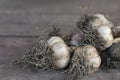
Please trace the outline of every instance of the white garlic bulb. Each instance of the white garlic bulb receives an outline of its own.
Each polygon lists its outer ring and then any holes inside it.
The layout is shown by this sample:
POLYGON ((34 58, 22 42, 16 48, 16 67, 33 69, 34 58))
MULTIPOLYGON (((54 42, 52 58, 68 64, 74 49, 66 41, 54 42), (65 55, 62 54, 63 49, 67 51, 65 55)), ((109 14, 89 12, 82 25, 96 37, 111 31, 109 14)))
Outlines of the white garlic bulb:
MULTIPOLYGON (((97 49, 101 51, 105 50, 112 45, 113 40, 113 36, 111 28, 113 28, 114 25, 102 14, 93 14, 95 15, 91 15, 83 16, 79 22, 78 21, 77 26, 79 30, 79 31, 85 33, 81 36, 83 36, 83 38, 81 42, 78 43, 82 44, 91 44, 97 48, 97 49)), ((78 36, 77 39, 79 39, 78 36)), ((76 41, 78 40, 73 40, 76 41)))
POLYGON ((52 51, 53 51, 52 58, 53 65, 56 69, 60 69, 65 68, 68 64, 70 60, 70 54, 68 46, 67 46, 63 40, 62 38, 61 40, 61 38, 57 36, 55 36, 51 37, 48 41, 48 44, 52 51))
POLYGON ((83 65, 83 67, 87 66, 87 68, 85 68, 89 71, 87 72, 88 74, 93 73, 99 69, 97 68, 99 68, 101 63, 101 59, 95 47, 91 45, 85 45, 87 46, 83 46, 76 49, 73 56, 79 56, 79 59, 77 60, 83 60, 84 61, 83 64, 79 64, 82 65, 83 65))
POLYGON ((111 28, 105 25, 101 26, 97 29, 98 35, 102 40, 102 41, 106 42, 105 43, 104 47, 107 48, 111 46, 113 42, 113 37, 112 33, 111 28))
POLYGON ((99 39, 103 42, 102 47, 103 47, 102 50, 104 50, 112 45, 113 41, 113 36, 111 27, 112 28, 113 28, 113 24, 102 14, 96 14, 93 16, 97 18, 91 23, 94 30, 95 29, 97 31, 99 39))

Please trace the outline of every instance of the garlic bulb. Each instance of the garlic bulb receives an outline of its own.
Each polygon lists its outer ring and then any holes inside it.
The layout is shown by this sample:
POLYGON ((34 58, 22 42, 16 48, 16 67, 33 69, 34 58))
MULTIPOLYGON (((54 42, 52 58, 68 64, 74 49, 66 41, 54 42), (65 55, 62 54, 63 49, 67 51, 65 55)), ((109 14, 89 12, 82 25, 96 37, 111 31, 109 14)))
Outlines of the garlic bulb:
POLYGON ((104 15, 100 14, 96 14, 92 16, 97 18, 92 21, 90 21, 91 23, 92 28, 96 30, 98 34, 97 34, 99 39, 103 42, 102 50, 104 50, 112 45, 113 40, 113 36, 111 28, 113 28, 113 25, 104 15))
POLYGON ((83 78, 84 78, 92 73, 93 73, 99 69, 101 63, 101 59, 95 47, 91 45, 85 45, 87 46, 82 46, 75 49, 73 56, 71 60, 70 65, 68 72, 68 77, 70 77, 70 80, 83 80, 83 78))
POLYGON ((55 36, 51 37, 48 41, 48 44, 49 46, 53 52, 52 57, 52 61, 53 65, 56 69, 60 69, 65 68, 68 64, 70 60, 70 54, 69 49, 67 45, 65 43, 61 38, 57 36, 55 36))
POLYGON ((110 27, 106 26, 102 25, 104 26, 101 26, 97 29, 98 35, 102 40, 102 41, 106 42, 104 46, 106 48, 110 47, 112 45, 113 39, 112 31, 111 31, 110 27))
POLYGON ((100 14, 94 14, 96 15, 91 15, 83 16, 79 22, 77 23, 77 27, 79 30, 79 31, 83 33, 82 38, 83 38, 80 43, 81 44, 91 44, 97 48, 97 49, 101 51, 106 50, 106 48, 110 47, 112 44, 113 40, 113 36, 111 28, 113 28, 113 25, 104 15, 100 14))
POLYGON ((87 46, 80 47, 75 50, 74 54, 78 55, 81 60, 83 58, 84 59, 84 63, 80 65, 84 65, 83 66, 85 65, 88 66, 88 73, 93 73, 99 69, 97 68, 99 68, 101 63, 101 59, 95 47, 91 45, 85 45, 87 46))

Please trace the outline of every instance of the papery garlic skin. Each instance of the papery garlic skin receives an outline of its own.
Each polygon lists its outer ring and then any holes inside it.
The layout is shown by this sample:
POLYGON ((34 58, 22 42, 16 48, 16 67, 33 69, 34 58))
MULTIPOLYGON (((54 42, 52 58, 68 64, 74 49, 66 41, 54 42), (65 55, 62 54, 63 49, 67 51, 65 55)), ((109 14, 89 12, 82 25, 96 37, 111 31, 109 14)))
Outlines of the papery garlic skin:
POLYGON ((60 37, 54 36, 52 37, 48 40, 48 44, 52 51, 53 51, 52 58, 53 65, 56 69, 60 69, 65 68, 68 64, 70 60, 70 54, 69 49, 67 45, 65 43, 60 37))
POLYGON ((93 16, 97 18, 95 20, 92 24, 91 22, 92 26, 98 27, 102 25, 106 25, 110 27, 111 29, 113 26, 113 25, 103 14, 97 13, 99 14, 96 14, 93 16))
POLYGON ((119 38, 115 38, 113 41, 113 43, 120 43, 120 36, 119 38))
MULTIPOLYGON (((99 69, 101 63, 101 59, 95 47, 91 45, 88 45, 80 47, 75 50, 74 54, 77 54, 80 58, 80 60, 84 59, 83 62, 84 60, 83 64, 80 65, 83 65, 84 68, 84 66, 88 66, 87 69, 89 74, 93 73, 99 69)), ((74 55, 73 54, 73 56, 74 56, 74 55)))
POLYGON ((55 37, 51 37, 48 41, 48 45, 51 46, 57 42, 64 42, 60 37, 54 36, 55 37))
POLYGON ((117 27, 113 27, 112 30, 112 31, 114 38, 116 38, 120 37, 120 26, 115 26, 117 27))
POLYGON ((100 38, 102 38, 106 43, 105 48, 107 48, 111 46, 113 42, 113 37, 112 32, 110 27, 106 26, 100 26, 97 30, 100 38))
POLYGON ((75 46, 79 46, 79 44, 82 40, 83 38, 83 34, 84 33, 80 32, 75 34, 72 36, 71 42, 70 40, 71 45, 75 46))

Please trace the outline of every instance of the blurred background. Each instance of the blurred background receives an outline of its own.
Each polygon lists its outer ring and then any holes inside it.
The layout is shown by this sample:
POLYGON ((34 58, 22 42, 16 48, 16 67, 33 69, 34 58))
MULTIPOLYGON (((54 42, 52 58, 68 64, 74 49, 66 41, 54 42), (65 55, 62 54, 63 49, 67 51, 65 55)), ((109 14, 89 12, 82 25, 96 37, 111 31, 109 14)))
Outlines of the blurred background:
MULTIPOLYGON (((62 30, 62 32, 69 33, 70 33, 72 29, 76 26, 76 23, 80 17, 81 16, 87 13, 102 13, 106 16, 115 24, 120 25, 120 0, 0 0, 0 80, 63 80, 64 78, 63 74, 59 72, 47 72, 35 73, 22 71, 22 70, 7 66, 13 59, 17 59, 20 56, 26 51, 33 47, 37 42, 37 41, 36 37, 41 34, 45 34, 52 30, 52 25, 54 25, 62 30)), ((112 72, 106 73, 102 71, 97 72, 91 76, 90 76, 89 80, 120 80, 120 75, 119 71, 113 70, 112 72)))

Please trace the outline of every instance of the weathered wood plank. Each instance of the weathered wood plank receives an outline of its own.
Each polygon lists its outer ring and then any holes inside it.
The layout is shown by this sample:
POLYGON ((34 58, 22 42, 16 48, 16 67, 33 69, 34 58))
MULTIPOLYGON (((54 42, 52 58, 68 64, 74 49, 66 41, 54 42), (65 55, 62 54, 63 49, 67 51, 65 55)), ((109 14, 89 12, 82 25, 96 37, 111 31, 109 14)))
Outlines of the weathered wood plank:
POLYGON ((0 38, 0 64, 6 63, 4 64, 6 64, 12 61, 12 59, 16 58, 16 59, 21 56, 23 56, 21 55, 25 53, 24 52, 32 48, 32 46, 33 46, 37 43, 37 39, 35 38, 17 38, 19 37, 15 38, 13 38, 7 37, 9 38, 2 37, 4 38, 0 38))
POLYGON ((52 25, 56 25, 55 26, 60 28, 64 30, 64 31, 69 29, 76 25, 76 21, 79 19, 75 19, 80 17, 75 16, 68 16, 70 15, 66 16, 68 15, 58 16, 51 16, 43 15, 45 16, 41 16, 40 18, 36 18, 32 19, 31 17, 31 22, 29 19, 29 21, 24 18, 23 20, 21 19, 22 20, 17 19, 17 16, 14 20, 10 21, 12 18, 12 17, 7 21, 0 20, 0 34, 3 35, 8 35, 6 34, 12 35, 16 35, 14 34, 19 35, 30 35, 39 34, 39 32, 47 32, 51 30, 52 26, 52 25), (1 22, 2 21, 4 22, 1 22))
POLYGON ((120 1, 119 0, 113 1, 115 0, 108 1, 110 0, 105 0, 104 2, 96 0, 89 2, 86 0, 85 0, 81 2, 81 0, 77 0, 73 1, 74 0, 69 1, 69 0, 64 1, 64 0, 57 1, 53 0, 51 1, 43 0, 39 0, 41 1, 35 0, 34 2, 31 0, 27 1, 29 0, 22 1, 24 0, 17 1, 13 0, 6 1, 8 0, 1 0, 0 7, 0 34, 3 35, 35 35, 39 33, 39 31, 35 28, 38 27, 40 28, 40 31, 47 32, 53 24, 63 29, 63 31, 65 31, 71 29, 74 25, 75 27, 77 20, 81 17, 79 16, 85 13, 93 13, 100 12, 106 14, 104 15, 109 15, 111 20, 115 23, 119 24, 120 16, 119 11, 120 13, 120 9, 119 5, 120 1), (97 4, 98 3, 100 4, 97 4))
MULTIPOLYGON (((8 17, 8 18, 4 20, 0 18, 0 35, 35 35, 39 34, 40 31, 41 33, 50 31, 52 27, 52 25, 56 25, 55 26, 60 28, 64 31, 67 31, 68 33, 68 29, 69 30, 76 26, 76 23, 80 17, 81 16, 73 15, 62 15, 56 16, 58 15, 54 16, 56 15, 46 15, 40 16, 42 15, 36 15, 36 17, 32 18, 33 17, 29 17, 29 19, 26 19, 25 15, 24 17, 23 15, 21 19, 20 18, 21 16, 17 17, 19 16, 14 17, 16 16, 12 17, 8 17), (38 16, 40 17, 37 17, 38 16)), ((120 15, 114 15, 109 19, 112 20, 115 24, 119 24, 120 17, 116 17, 120 15)))

